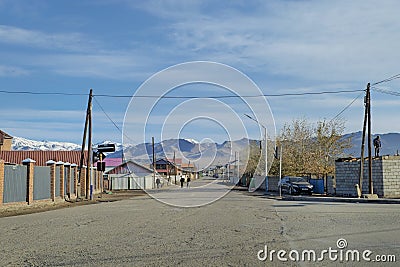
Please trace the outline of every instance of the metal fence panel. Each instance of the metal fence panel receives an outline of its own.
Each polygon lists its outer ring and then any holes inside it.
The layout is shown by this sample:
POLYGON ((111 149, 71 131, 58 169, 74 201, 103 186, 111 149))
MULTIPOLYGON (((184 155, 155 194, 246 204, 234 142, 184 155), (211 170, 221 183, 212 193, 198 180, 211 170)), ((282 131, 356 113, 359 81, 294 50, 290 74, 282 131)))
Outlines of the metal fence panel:
POLYGON ((55 196, 60 196, 60 166, 56 166, 55 185, 55 196))
POLYGON ((112 186, 112 190, 121 190, 128 189, 128 177, 111 177, 112 186))
POLYGON ((34 169, 34 176, 33 195, 33 199, 35 200, 50 199, 50 184, 51 182, 50 167, 40 166, 35 166, 34 169))
POLYGON ((74 169, 71 169, 70 186, 70 192, 71 194, 75 194, 74 185, 74 179, 75 181, 74 177, 75 179, 76 168, 72 168, 74 169))
POLYGON ((27 166, 17 165, 10 166, 6 165, 4 168, 4 184, 3 201, 4 203, 17 202, 26 202, 27 184, 27 166))
POLYGON ((68 168, 64 168, 64 196, 67 195, 67 187, 68 179, 70 179, 70 177, 68 177, 68 168))

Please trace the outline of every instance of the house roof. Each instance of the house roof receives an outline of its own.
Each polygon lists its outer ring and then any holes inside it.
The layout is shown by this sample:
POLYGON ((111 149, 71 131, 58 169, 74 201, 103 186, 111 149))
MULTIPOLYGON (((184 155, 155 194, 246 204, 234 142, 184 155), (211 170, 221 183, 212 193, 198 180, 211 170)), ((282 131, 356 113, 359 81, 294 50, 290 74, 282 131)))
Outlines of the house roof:
POLYGON ((4 142, 2 141, 5 139, 12 139, 13 137, 1 130, 0 131, 0 144, 4 142))
MULTIPOLYGON (((68 162, 78 164, 80 163, 81 151, 0 151, 0 159, 5 161, 6 163, 17 164, 21 164, 23 160, 29 158, 35 160, 37 166, 46 166, 46 162, 50 160, 57 161, 68 162)), ((88 161, 87 160, 87 151, 85 151, 84 156, 84 162, 88 161)))
POLYGON ((123 163, 122 158, 106 158, 102 161, 106 162, 106 167, 113 167, 118 166, 123 163))
POLYGON ((132 164, 136 165, 145 170, 151 172, 153 172, 153 170, 137 162, 130 160, 129 161, 122 163, 121 164, 106 172, 106 173, 111 174, 118 174, 123 169, 129 169, 128 165, 131 164, 132 164))

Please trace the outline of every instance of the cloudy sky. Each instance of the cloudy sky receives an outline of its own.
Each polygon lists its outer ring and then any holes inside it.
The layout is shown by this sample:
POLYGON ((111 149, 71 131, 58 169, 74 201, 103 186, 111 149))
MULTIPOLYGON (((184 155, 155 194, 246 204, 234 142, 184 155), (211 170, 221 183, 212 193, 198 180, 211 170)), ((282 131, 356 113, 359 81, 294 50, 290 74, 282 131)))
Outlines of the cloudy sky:
MULTIPOLYGON (((248 130, 249 138, 259 138, 257 124, 242 115, 258 108, 243 106, 242 97, 247 92, 242 91, 233 98, 217 98, 201 103, 189 97, 216 97, 236 94, 226 88, 209 84, 184 86, 168 93, 173 96, 189 98, 163 99, 150 98, 157 104, 150 112, 128 105, 136 102, 130 98, 146 80, 164 69, 181 63, 193 61, 213 61, 230 66, 249 78, 259 87, 260 93, 265 95, 274 119, 264 123, 275 124, 278 133, 283 124, 297 118, 305 118, 312 122, 323 119, 331 120, 355 99, 354 103, 340 115, 346 120, 346 132, 362 130, 363 108, 363 90, 368 82, 374 83, 400 73, 400 30, 399 1, 225 1, 148 1, 106 0, 54 1, 0 0, 0 128, 12 135, 38 140, 81 142, 89 89, 93 88, 95 98, 93 104, 94 141, 111 140, 121 143, 124 118, 129 126, 129 136, 136 141, 141 141, 138 136, 147 128, 150 135, 172 137, 174 132, 161 125, 177 121, 170 118, 170 112, 183 121, 173 129, 181 129, 179 137, 201 140, 209 138, 218 142, 228 139, 227 134, 234 139, 242 137, 242 131, 226 123, 235 118, 236 125, 248 130), (145 113, 152 122, 146 125, 130 124, 145 113), (345 93, 313 95, 285 95, 315 92, 332 92, 353 91, 345 93)), ((377 133, 400 132, 400 120, 398 114, 400 87, 399 79, 377 85, 372 92, 373 131, 377 133)), ((262 123, 265 115, 261 112, 257 116, 262 123)), ((267 114, 269 109, 261 104, 267 114)), ((249 88, 249 95, 255 94, 249 88)))

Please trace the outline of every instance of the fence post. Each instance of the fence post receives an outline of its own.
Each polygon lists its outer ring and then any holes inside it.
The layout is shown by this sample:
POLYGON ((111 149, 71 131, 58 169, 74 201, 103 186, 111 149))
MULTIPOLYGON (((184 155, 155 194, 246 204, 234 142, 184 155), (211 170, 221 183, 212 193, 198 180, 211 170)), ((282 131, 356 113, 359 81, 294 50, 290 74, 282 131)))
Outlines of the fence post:
POLYGON ((64 198, 64 162, 60 161, 59 161, 55 164, 59 166, 60 166, 60 196, 63 200, 64 198))
POLYGON ((3 199, 4 183, 4 161, 2 160, 0 160, 0 207, 3 203, 3 199))
POLYGON ((55 195, 56 181, 55 183, 56 175, 56 165, 55 167, 56 162, 52 160, 50 160, 46 162, 46 165, 50 167, 50 196, 52 201, 55 201, 55 195))
POLYGON ((23 159, 22 164, 27 166, 27 190, 26 201, 28 204, 29 205, 33 203, 33 195, 34 177, 34 165, 36 162, 36 161, 29 158, 28 158, 24 160, 23 159))

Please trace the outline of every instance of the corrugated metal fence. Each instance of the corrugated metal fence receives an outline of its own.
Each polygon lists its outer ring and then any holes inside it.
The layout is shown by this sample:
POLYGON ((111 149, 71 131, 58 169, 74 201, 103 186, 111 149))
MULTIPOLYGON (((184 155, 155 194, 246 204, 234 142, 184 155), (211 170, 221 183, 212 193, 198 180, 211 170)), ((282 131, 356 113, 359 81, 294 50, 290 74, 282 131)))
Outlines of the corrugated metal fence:
POLYGON ((127 174, 111 174, 109 175, 110 183, 110 189, 113 190, 117 190, 138 189, 152 189, 153 187, 153 179, 152 175, 150 175, 143 177, 137 177, 132 174, 131 175, 127 174))
POLYGON ((58 197, 60 196, 60 168, 61 168, 60 166, 56 166, 55 175, 55 196, 58 197))
POLYGON ((27 187, 27 167, 20 165, 5 165, 4 168, 4 184, 3 201, 4 203, 17 202, 21 202, 26 201, 27 187))
POLYGON ((50 199, 50 181, 51 183, 50 167, 39 166, 35 166, 34 171, 34 175, 33 198, 35 200, 50 199))

